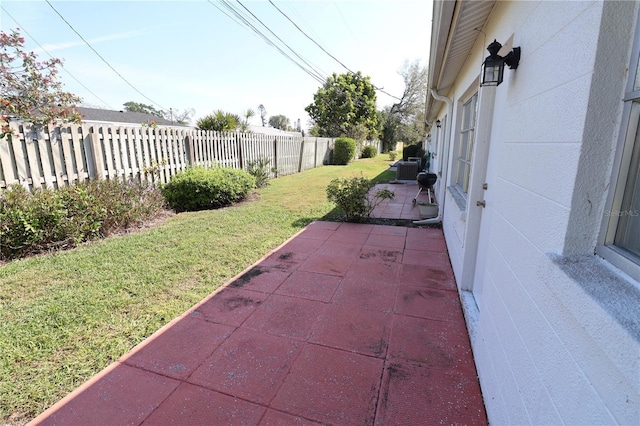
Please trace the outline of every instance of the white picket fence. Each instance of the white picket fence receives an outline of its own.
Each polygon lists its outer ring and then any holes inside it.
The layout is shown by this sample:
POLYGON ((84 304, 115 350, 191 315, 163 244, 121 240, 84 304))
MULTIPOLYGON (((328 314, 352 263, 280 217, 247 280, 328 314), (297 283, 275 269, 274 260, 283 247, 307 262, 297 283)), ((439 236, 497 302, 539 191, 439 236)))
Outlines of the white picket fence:
MULTIPOLYGON (((327 163, 335 139, 297 136, 278 136, 235 132, 225 133, 201 131, 190 129, 84 125, 46 126, 38 128, 27 125, 12 124, 13 137, 0 139, 0 191, 14 184, 20 184, 31 190, 41 188, 56 188, 96 179, 116 179, 127 181, 166 183, 179 172, 191 166, 214 167, 218 166, 245 169, 252 162, 265 158, 276 171, 272 176, 280 176, 301 172, 327 163)), ((375 145, 380 150, 379 141, 372 141, 364 144, 375 145)))

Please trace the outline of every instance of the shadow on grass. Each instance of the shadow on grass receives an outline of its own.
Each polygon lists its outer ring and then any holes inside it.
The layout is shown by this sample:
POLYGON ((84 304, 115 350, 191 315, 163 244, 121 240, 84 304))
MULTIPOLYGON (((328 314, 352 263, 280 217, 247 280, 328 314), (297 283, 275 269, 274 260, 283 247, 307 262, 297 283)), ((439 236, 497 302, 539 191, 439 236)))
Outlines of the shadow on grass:
POLYGON ((372 183, 377 184, 387 183, 395 179, 396 177, 396 172, 388 169, 371 179, 372 183))

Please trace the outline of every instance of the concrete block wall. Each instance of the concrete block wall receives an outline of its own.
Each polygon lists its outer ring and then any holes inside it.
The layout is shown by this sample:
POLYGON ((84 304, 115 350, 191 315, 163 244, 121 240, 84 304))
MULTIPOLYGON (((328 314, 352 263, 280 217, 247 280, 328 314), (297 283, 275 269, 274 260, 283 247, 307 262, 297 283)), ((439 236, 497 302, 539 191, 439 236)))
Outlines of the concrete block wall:
MULTIPOLYGON (((606 183, 590 188, 590 204, 579 202, 585 195, 577 182, 601 177, 609 172, 620 124, 624 86, 637 17, 637 4, 630 2, 539 2, 498 2, 484 30, 488 39, 513 40, 513 45, 522 47, 522 62, 517 71, 505 70, 505 82, 497 88, 487 176, 489 187, 483 221, 489 221, 488 239, 480 244, 484 252, 482 268, 482 303, 472 341, 489 420, 494 424, 640 424, 640 334, 632 322, 640 307, 633 304, 640 285, 584 249, 574 258, 567 258, 567 241, 572 241, 572 222, 578 218, 593 235, 603 215, 606 183), (623 298, 614 292, 595 295, 586 290, 591 279, 598 286, 616 286, 629 289, 631 304, 612 309, 597 298, 623 298), (590 171, 580 167, 591 151, 596 123, 598 142, 611 148, 593 152, 598 158, 588 160, 599 167, 590 171), (600 75, 596 61, 603 52, 614 53, 606 75, 600 75), (615 309, 628 310, 622 321, 615 309), (599 104, 608 106, 593 114, 599 104), (580 275, 574 269, 590 271, 580 275), (600 102, 594 103, 594 93, 600 102)), ((443 225, 455 272, 462 268, 460 254, 465 243, 459 230, 461 219, 455 204, 448 194, 443 225)), ((451 95, 456 103, 477 76, 479 60, 487 54, 480 47, 474 50, 451 95)))

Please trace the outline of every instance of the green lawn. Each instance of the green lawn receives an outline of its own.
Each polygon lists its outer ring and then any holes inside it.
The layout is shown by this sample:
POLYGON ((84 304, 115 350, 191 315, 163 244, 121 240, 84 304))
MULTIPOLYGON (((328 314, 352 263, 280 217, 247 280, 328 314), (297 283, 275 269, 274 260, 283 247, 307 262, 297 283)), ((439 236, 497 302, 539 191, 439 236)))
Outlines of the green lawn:
POLYGON ((271 180, 269 186, 260 190, 258 199, 225 209, 175 215, 161 226, 142 232, 91 243, 74 250, 12 262, 0 268, 0 423, 21 424, 31 419, 118 358, 172 319, 179 315, 286 240, 313 220, 338 218, 333 205, 327 201, 325 189, 331 178, 363 175, 381 182, 394 178, 386 169, 390 165, 387 154, 374 159, 358 160, 347 166, 325 166, 302 173, 271 180))

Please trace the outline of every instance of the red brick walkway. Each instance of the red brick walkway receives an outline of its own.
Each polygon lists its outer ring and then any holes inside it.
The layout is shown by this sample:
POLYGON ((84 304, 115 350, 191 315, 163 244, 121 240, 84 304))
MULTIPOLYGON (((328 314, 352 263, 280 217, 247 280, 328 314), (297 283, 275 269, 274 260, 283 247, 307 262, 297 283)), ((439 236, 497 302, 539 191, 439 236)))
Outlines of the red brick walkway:
POLYGON ((177 319, 37 418, 33 424, 86 425, 131 424, 274 425, 297 424, 378 425, 487 424, 484 408, 460 303, 441 230, 362 224, 315 222, 273 253, 177 319))

